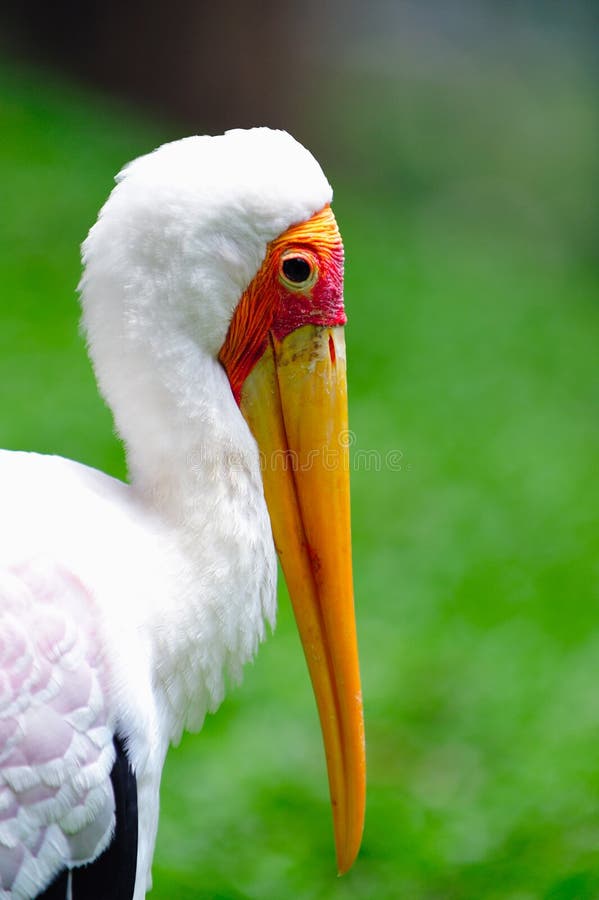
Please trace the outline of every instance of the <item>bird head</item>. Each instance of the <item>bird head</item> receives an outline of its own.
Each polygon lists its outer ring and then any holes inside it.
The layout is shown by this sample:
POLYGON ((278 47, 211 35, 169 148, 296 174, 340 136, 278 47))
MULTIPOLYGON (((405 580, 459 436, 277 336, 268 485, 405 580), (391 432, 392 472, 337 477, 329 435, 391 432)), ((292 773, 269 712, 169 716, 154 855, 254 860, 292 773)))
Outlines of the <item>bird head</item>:
POLYGON ((326 754, 339 872, 349 869, 359 849, 363 826, 365 786, 364 734, 353 598, 349 493, 349 442, 345 357, 342 242, 331 207, 332 190, 314 157, 288 134, 263 128, 233 131, 217 137, 194 137, 168 144, 126 166, 84 246, 85 271, 82 284, 85 324, 101 387, 113 408, 119 428, 119 389, 101 355, 118 355, 123 366, 140 351, 150 352, 155 370, 185 369, 192 384, 197 359, 211 360, 226 377, 232 397, 258 444, 265 495, 275 544, 289 591, 318 706, 326 754))

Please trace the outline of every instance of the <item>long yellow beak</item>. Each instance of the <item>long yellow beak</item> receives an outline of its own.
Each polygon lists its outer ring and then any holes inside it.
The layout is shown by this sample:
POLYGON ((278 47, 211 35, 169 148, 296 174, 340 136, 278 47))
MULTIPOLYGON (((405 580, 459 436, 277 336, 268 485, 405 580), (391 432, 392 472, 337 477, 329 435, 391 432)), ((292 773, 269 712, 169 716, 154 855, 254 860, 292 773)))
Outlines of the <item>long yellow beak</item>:
POLYGON ((344 335, 341 327, 304 326, 292 332, 280 342, 271 334, 269 347, 244 382, 240 406, 261 451, 265 494, 272 525, 275 544, 286 579, 317 702, 326 753, 339 874, 346 872, 355 860, 362 838, 365 800, 365 758, 363 716, 353 598, 350 529, 349 483, 349 443, 344 335))

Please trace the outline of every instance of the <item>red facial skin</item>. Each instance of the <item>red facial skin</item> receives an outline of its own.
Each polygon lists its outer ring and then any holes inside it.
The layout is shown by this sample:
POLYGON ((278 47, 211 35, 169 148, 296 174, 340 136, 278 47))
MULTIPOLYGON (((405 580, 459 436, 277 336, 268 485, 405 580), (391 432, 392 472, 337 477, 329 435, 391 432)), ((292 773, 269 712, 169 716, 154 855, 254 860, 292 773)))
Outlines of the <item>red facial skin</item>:
POLYGON ((329 205, 305 222, 290 228, 280 237, 269 244, 263 264, 242 297, 235 311, 219 357, 227 373, 233 393, 238 405, 244 381, 265 350, 271 333, 279 341, 296 329, 305 325, 337 326, 347 323, 343 302, 343 245, 329 205), (309 279, 305 288, 291 284, 281 271, 283 254, 286 259, 295 254, 310 261, 317 279, 309 279))
MULTIPOLYGON (((340 243, 333 252, 328 251, 326 259, 318 258, 319 276, 314 285, 305 292, 288 289, 283 282, 279 282, 271 330, 279 341, 296 328, 309 324, 327 326, 344 325, 346 321, 343 300, 343 249, 340 243)), ((293 248, 315 250, 314 246, 309 248, 302 245, 293 244, 293 248)))

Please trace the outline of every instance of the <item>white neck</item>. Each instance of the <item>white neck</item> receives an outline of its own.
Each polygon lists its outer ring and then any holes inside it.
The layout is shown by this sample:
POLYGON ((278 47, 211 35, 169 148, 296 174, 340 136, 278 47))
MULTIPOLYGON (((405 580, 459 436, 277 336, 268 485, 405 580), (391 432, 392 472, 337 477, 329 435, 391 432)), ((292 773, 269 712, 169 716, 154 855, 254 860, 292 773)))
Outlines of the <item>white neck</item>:
POLYGON ((226 677, 239 681, 243 664, 253 656, 265 631, 265 622, 274 623, 276 598, 276 563, 269 520, 264 499, 257 446, 235 402, 222 366, 209 356, 180 344, 178 358, 138 366, 134 348, 126 355, 129 376, 124 379, 114 410, 117 426, 125 442, 132 487, 146 509, 157 515, 165 528, 177 567, 176 594, 151 613, 147 625, 154 656, 155 688, 163 700, 172 738, 176 742, 183 728, 200 728, 206 711, 215 709, 223 699, 226 677))

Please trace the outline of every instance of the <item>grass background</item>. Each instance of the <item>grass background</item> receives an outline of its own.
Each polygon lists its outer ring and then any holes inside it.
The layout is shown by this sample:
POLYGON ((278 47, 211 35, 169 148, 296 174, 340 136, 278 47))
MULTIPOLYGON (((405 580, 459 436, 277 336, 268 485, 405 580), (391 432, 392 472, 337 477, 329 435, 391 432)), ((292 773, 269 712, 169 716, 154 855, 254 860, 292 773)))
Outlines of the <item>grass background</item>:
MULTIPOLYGON (((154 868, 154 900, 194 898, 357 898, 561 900, 599 897, 599 702, 597 420, 598 277, 592 251, 598 225, 591 198, 597 182, 592 85, 581 68, 548 58, 524 69, 497 59, 482 72, 459 71, 449 80, 415 68, 403 79, 375 71, 329 71, 321 116, 337 142, 313 139, 336 191, 335 209, 345 238, 351 423, 355 433, 353 487, 354 554, 369 758, 368 808, 363 850, 352 872, 336 880, 325 771, 315 710, 284 588, 277 631, 217 714, 169 756, 163 782, 161 822, 154 868)), ((122 163, 175 134, 166 126, 135 119, 135 114, 38 71, 0 65, 0 444, 63 454, 124 476, 123 456, 96 390, 77 328, 78 248, 122 163)))

